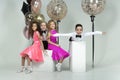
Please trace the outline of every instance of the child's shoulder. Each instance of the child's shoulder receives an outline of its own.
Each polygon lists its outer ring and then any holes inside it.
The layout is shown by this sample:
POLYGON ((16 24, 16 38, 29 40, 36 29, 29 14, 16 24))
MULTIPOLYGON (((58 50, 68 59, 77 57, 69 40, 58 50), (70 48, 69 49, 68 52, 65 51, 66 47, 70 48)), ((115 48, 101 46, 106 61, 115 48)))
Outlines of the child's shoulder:
POLYGON ((36 34, 40 34, 39 31, 35 31, 36 34))
POLYGON ((37 33, 39 33, 39 31, 34 31, 37 33))

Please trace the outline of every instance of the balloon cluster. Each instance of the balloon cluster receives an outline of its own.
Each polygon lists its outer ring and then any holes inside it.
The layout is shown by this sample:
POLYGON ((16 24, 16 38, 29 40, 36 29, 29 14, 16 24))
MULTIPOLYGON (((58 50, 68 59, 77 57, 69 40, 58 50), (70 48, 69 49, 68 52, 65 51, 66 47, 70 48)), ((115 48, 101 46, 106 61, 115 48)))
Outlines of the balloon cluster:
POLYGON ((25 21, 26 25, 23 32, 24 32, 24 36, 28 39, 29 39, 28 34, 29 25, 31 21, 35 21, 39 23, 43 22, 45 20, 44 16, 40 13, 40 10, 42 5, 41 4, 41 0, 27 0, 27 5, 24 1, 23 4, 22 9, 21 9, 23 13, 25 16, 25 21))

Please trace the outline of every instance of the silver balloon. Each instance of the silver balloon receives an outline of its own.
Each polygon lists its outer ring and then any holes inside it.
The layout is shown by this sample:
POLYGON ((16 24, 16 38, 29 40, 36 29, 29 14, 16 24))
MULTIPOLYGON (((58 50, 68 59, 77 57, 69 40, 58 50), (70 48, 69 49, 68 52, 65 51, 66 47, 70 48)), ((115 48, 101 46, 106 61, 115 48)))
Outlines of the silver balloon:
POLYGON ((29 12, 25 14, 25 18, 26 24, 30 24, 28 23, 31 22, 33 20, 34 16, 31 12, 29 12))
POLYGON ((67 6, 63 0, 51 0, 49 4, 47 6, 47 13, 50 18, 54 20, 59 20, 63 19, 66 15, 67 11, 67 6))
POLYGON ((41 0, 32 0, 31 3, 31 8, 32 12, 38 14, 41 8, 41 0))
POLYGON ((98 14, 104 10, 105 4, 105 0, 82 0, 81 6, 82 4, 83 11, 90 15, 94 15, 98 14))

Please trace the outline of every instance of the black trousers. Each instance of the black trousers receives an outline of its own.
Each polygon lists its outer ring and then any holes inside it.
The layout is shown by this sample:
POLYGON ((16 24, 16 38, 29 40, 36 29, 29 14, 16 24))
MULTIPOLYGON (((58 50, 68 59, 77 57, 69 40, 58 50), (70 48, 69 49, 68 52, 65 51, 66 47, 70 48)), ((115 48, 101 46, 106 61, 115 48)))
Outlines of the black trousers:
POLYGON ((48 49, 48 41, 42 41, 43 43, 44 49, 48 49))

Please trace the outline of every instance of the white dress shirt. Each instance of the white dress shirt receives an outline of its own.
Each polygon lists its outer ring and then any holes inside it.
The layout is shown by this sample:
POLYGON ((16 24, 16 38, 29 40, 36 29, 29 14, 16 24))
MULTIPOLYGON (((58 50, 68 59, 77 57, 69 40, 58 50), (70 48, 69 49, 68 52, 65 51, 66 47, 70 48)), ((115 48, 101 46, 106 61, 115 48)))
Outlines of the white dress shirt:
POLYGON ((89 32, 83 33, 82 32, 81 37, 76 37, 76 35, 79 35, 75 32, 69 33, 57 33, 52 36, 54 36, 58 37, 59 36, 67 36, 72 37, 72 40, 75 41, 79 41, 83 40, 84 37, 98 34, 102 34, 102 32, 100 31, 97 31, 93 32, 89 32))

